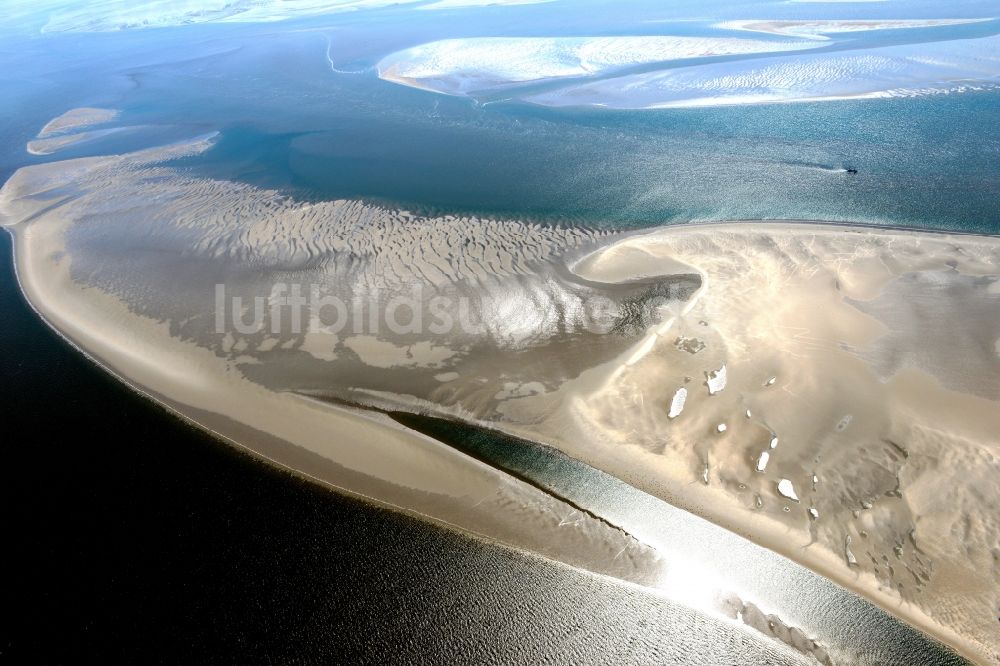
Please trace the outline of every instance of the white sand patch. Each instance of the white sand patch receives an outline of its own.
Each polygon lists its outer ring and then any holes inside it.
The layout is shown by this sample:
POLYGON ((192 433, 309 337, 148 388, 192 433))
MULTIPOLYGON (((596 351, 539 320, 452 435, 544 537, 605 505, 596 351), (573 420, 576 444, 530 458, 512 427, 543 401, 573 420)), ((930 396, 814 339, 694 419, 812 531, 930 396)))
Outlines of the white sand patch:
POLYGON ((721 392, 725 389, 727 382, 727 370, 725 364, 721 368, 706 373, 706 384, 708 389, 709 395, 715 395, 721 392))
POLYGON ((668 414, 668 418, 673 419, 679 416, 683 411, 687 398, 687 389, 683 387, 677 389, 671 401, 670 408, 668 414))
POLYGON ((378 63, 379 77, 393 82, 452 95, 466 95, 524 82, 594 75, 641 64, 714 56, 750 54, 800 50, 818 46, 812 42, 786 42, 733 38, 674 36, 609 36, 605 37, 501 37, 450 39, 427 43, 388 55, 378 63))
POLYGON ((799 499, 795 491, 792 481, 785 479, 781 479, 777 484, 777 491, 783 496, 798 503, 799 499))
POLYGON ((615 246, 598 252, 588 254, 572 265, 572 270, 577 274, 591 280, 608 283, 621 283, 633 280, 668 274, 697 274, 697 269, 677 261, 669 257, 658 256, 645 251, 641 248, 626 246, 615 246))

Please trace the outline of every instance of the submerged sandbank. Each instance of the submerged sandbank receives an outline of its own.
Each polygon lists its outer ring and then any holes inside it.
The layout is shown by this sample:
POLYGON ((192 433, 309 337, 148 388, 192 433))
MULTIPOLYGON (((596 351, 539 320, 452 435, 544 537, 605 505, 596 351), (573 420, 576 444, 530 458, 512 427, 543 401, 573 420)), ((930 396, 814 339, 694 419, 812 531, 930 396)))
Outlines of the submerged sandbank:
MULTIPOLYGON (((207 150, 213 139, 207 137, 166 148, 32 166, 16 172, 0 194, 1 221, 15 233, 18 275, 29 299, 56 329, 118 376, 177 412, 263 456, 332 485, 585 568, 652 586, 664 578, 665 563, 656 550, 618 526, 375 414, 344 410, 344 403, 452 417, 544 443, 819 571, 972 656, 994 659, 1000 525, 992 508, 1000 499, 996 436, 1000 429, 1000 239, 810 224, 748 223, 663 228, 646 234, 602 234, 590 230, 448 216, 433 218, 350 200, 304 204, 272 190, 191 176, 159 162, 207 150), (410 310, 473 320, 474 325, 434 330, 428 325, 370 328, 370 310, 332 331, 330 304, 318 327, 295 328, 287 298, 295 286, 320 288, 327 301, 389 308, 394 298, 412 298, 410 310), (587 319, 595 302, 605 309, 604 329, 587 319)), ((829 646, 832 663, 866 663, 860 658, 836 658, 851 646, 829 646)))
POLYGON ((106 137, 127 132, 141 131, 146 128, 139 126, 125 126, 62 134, 45 138, 34 139, 27 144, 26 149, 29 154, 42 156, 54 154, 65 149, 96 141, 106 137))
POLYGON ((112 109, 88 107, 78 107, 68 111, 48 122, 38 133, 36 139, 45 139, 68 132, 72 130, 77 130, 99 124, 111 122, 118 117, 119 111, 112 109))
POLYGON ((146 128, 139 126, 116 126, 94 129, 94 126, 107 124, 118 118, 120 111, 113 109, 86 107, 78 107, 70 110, 50 121, 40 130, 34 139, 28 142, 26 149, 30 155, 50 155, 67 148, 97 140, 107 136, 130 131, 139 131, 146 128))

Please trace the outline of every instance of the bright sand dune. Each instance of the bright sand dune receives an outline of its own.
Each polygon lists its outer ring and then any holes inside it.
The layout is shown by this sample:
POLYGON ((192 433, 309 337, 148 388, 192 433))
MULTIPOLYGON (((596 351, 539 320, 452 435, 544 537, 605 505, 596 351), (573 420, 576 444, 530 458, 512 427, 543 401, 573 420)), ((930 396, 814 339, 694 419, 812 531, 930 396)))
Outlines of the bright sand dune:
POLYGON ((378 64, 379 76, 385 80, 453 95, 463 95, 530 81, 588 76, 636 65, 711 56, 726 56, 799 50, 817 46, 808 42, 785 42, 732 38, 675 36, 609 36, 605 37, 494 37, 441 40, 409 48, 386 56, 378 64))
POLYGON ((991 21, 991 17, 982 19, 938 19, 834 20, 821 19, 815 20, 747 20, 727 21, 716 24, 718 28, 775 34, 795 37, 825 40, 831 34, 885 30, 908 29, 950 26, 991 21))
POLYGON ((770 58, 748 61, 726 62, 635 74, 574 85, 528 97, 527 101, 548 106, 595 106, 628 109, 709 106, 887 97, 905 97, 989 89, 1000 85, 1000 36, 984 38, 770 58))
MULTIPOLYGON (((335 406, 340 401, 457 416, 552 445, 648 492, 721 524, 829 576, 983 662, 998 658, 996 607, 1000 594, 1000 445, 1000 239, 819 225, 750 223, 666 228, 648 234, 607 236, 585 230, 466 218, 428 218, 351 201, 305 204, 245 185, 194 178, 155 163, 208 148, 208 138, 164 149, 27 167, 16 173, 0 193, 0 219, 15 233, 18 274, 31 303, 65 336, 133 385, 180 413, 284 465, 340 487, 589 569, 648 584, 663 574, 659 554, 602 520, 388 421, 335 406), (289 284, 314 285, 352 305, 411 295, 417 311, 469 318, 475 327, 371 329, 366 314, 337 329, 321 315, 319 326, 296 332, 280 301, 289 284), (240 306, 216 311, 217 286, 243 299, 240 306), (260 298, 261 326, 247 328, 246 310, 260 298), (590 321, 595 301, 607 317, 590 321)), ((806 652, 821 649, 803 638, 787 639, 806 652)))

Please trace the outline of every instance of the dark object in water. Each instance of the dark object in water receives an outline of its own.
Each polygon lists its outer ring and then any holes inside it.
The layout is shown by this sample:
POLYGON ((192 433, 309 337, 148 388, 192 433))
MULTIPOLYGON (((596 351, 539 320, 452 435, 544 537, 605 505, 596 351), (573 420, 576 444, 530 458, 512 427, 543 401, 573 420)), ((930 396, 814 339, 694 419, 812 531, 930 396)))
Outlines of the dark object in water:
POLYGON ((848 168, 845 170, 847 174, 851 174, 853 175, 858 173, 858 170, 855 168, 848 168))

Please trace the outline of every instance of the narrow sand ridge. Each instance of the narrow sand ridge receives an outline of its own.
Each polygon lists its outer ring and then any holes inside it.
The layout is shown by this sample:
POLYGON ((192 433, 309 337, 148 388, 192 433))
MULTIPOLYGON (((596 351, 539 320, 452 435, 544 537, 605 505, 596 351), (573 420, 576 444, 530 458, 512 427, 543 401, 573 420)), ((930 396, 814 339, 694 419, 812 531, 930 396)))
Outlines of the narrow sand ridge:
MULTIPOLYGON (((59 331, 125 380, 188 417, 277 462, 339 487, 592 570, 647 584, 663 575, 659 555, 614 526, 427 438, 382 420, 335 406, 349 403, 457 417, 547 444, 823 573, 985 663, 998 655, 996 606, 1000 597, 999 448, 1000 403, 1000 239, 819 225, 750 223, 664 228, 648 234, 606 236, 592 231, 470 218, 429 218, 358 202, 304 203, 247 185, 190 177, 159 162, 210 148, 209 139, 121 156, 70 160, 20 169, 0 193, 0 220, 15 233, 18 274, 29 299, 59 331), (297 325, 290 299, 296 287, 322 295, 297 325)), ((741 613, 753 615, 756 601, 740 598, 741 613)))
POLYGON ((68 132, 99 124, 111 122, 119 116, 118 110, 89 107, 78 107, 70 110, 50 121, 40 130, 37 136, 38 139, 45 139, 68 132))
POLYGON ((69 147, 99 139, 109 135, 144 129, 140 127, 117 126, 98 129, 89 129, 96 125, 106 124, 116 119, 120 113, 116 110, 99 108, 81 107, 70 110, 49 122, 40 130, 35 139, 29 142, 26 147, 28 153, 35 155, 50 155, 69 147))

